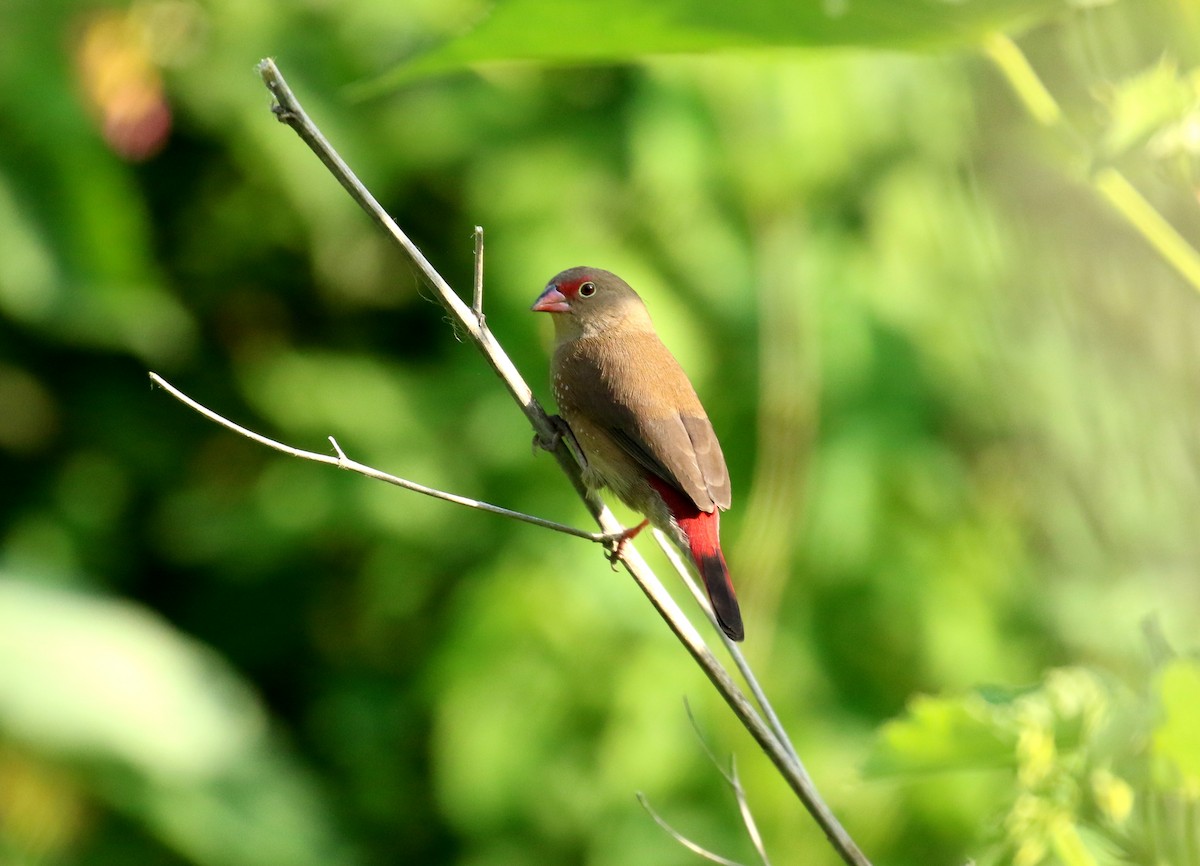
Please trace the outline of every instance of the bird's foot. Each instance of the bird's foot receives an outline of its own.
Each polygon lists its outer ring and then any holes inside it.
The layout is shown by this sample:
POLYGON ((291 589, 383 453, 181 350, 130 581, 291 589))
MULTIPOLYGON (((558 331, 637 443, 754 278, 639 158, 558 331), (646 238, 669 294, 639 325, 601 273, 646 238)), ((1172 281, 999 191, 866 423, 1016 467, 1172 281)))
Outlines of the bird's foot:
POLYGON ((535 456, 539 450, 552 452, 556 449, 563 436, 562 424, 566 424, 559 415, 546 415, 552 429, 549 434, 544 434, 540 431, 536 431, 532 440, 532 449, 535 456))
POLYGON ((615 571, 617 562, 623 554, 625 545, 636 536, 650 523, 648 518, 634 527, 624 529, 605 536, 604 543, 609 546, 608 559, 615 571))
POLYGON ((549 436, 544 436, 539 433, 535 433, 532 444, 535 455, 539 449, 552 452, 557 449, 560 441, 565 441, 569 450, 574 454, 581 468, 586 468, 587 462, 576 438, 568 423, 561 415, 554 414, 547 417, 553 429, 549 436))

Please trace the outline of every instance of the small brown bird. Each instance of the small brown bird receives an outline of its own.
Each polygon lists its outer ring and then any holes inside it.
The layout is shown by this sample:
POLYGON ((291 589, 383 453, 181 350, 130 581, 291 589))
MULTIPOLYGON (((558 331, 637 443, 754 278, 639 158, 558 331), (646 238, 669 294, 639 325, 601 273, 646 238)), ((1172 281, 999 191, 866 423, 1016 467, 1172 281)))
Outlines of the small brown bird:
POLYGON ((657 335, 643 301, 629 285, 610 271, 578 266, 561 272, 551 280, 531 309, 553 314, 556 342, 551 366, 553 390, 561 414, 576 438, 586 460, 582 478, 591 490, 606 487, 648 519, 626 533, 626 539, 635 536, 648 522, 663 531, 695 562, 722 630, 736 642, 745 637, 741 616, 719 540, 719 513, 730 506, 730 481, 722 452, 710 422, 687 376, 657 335))

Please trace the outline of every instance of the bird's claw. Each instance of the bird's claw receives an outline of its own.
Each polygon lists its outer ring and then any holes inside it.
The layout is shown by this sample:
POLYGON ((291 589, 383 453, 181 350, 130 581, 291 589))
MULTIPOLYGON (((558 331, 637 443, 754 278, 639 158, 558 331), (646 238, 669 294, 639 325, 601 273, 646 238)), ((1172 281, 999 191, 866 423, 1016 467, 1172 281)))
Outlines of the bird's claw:
POLYGON ((533 447, 536 453, 537 449, 553 452, 569 430, 565 420, 559 415, 549 413, 546 417, 552 429, 548 436, 540 431, 535 432, 533 440, 533 447))
POLYGON ((607 558, 615 571, 617 563, 623 556, 625 545, 644 529, 649 523, 648 519, 643 521, 634 527, 628 528, 609 534, 605 537, 604 542, 608 547, 607 558))
POLYGON ((535 432, 531 444, 532 451, 535 456, 540 451, 554 452, 561 438, 561 433, 556 430, 545 438, 541 432, 535 432))
POLYGON ((582 470, 587 468, 587 462, 582 450, 574 434, 566 420, 559 415, 555 414, 546 416, 553 429, 549 437, 545 437, 539 432, 535 434, 532 445, 535 455, 539 449, 552 452, 557 449, 560 442, 565 441, 570 452, 576 457, 582 470))

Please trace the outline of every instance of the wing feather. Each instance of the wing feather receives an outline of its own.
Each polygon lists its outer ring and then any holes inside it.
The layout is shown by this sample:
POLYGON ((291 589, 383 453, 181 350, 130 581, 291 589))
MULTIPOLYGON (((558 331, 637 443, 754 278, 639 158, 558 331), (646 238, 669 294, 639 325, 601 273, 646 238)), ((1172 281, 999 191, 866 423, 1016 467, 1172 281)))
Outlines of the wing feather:
POLYGON ((716 436, 693 388, 675 359, 653 333, 646 332, 626 337, 620 352, 601 338, 583 338, 560 346, 556 356, 558 378, 573 383, 573 390, 556 387, 561 410, 568 421, 577 413, 604 431, 622 450, 640 465, 687 495, 704 512, 730 507, 729 474, 716 436), (637 357, 641 373, 630 369, 629 358, 637 357))

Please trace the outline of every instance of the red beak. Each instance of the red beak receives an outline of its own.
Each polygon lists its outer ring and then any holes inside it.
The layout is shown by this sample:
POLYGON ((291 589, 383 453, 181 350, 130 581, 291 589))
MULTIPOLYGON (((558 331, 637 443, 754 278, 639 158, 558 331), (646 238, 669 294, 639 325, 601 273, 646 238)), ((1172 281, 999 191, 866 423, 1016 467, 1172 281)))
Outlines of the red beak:
POLYGON ((555 285, 551 284, 546 289, 538 298, 532 307, 532 311, 559 313, 569 312, 571 308, 567 299, 558 289, 555 285))

